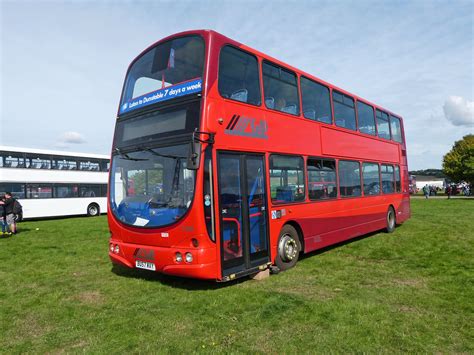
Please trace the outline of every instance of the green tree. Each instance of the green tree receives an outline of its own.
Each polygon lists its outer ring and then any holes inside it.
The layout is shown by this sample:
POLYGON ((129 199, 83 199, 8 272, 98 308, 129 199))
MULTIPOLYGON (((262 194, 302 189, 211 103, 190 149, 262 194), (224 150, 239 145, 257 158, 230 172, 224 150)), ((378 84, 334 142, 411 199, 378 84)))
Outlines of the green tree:
POLYGON ((466 181, 470 183, 474 183, 474 134, 470 134, 463 137, 463 139, 455 142, 452 149, 443 157, 443 172, 455 182, 466 181))

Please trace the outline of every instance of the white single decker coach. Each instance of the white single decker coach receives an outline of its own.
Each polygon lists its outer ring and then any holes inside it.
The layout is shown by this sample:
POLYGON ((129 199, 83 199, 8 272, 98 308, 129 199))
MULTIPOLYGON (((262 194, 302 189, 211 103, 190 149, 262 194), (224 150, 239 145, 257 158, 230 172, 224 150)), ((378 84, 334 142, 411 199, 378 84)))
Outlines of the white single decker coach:
POLYGON ((17 198, 23 207, 23 219, 35 218, 78 215, 96 216, 107 211, 107 203, 106 199, 109 164, 109 156, 103 155, 23 148, 4 146, 0 146, 0 196, 8 191, 12 193, 13 197, 17 198))

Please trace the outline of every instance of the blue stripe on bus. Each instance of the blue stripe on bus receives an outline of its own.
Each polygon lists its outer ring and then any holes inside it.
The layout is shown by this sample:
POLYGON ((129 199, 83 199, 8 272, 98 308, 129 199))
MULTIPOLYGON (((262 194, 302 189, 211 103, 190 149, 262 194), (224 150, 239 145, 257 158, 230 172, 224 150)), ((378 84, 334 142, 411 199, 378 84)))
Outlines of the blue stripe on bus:
POLYGON ((120 109, 120 114, 125 113, 145 106, 179 97, 186 95, 197 93, 201 92, 202 88, 202 79, 197 79, 191 81, 157 90, 133 99, 123 104, 120 109))

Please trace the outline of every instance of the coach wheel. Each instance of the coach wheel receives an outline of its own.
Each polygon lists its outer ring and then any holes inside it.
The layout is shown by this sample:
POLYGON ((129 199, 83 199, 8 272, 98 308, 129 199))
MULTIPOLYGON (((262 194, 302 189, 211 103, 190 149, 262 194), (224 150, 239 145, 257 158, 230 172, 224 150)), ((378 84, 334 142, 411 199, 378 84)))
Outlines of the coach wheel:
POLYGON ((277 266, 280 270, 286 270, 294 266, 297 262, 299 257, 299 253, 301 249, 301 245, 298 236, 298 234, 294 227, 289 225, 285 225, 281 230, 277 247, 277 253, 276 257, 275 262, 277 266))
POLYGON ((99 215, 100 209, 99 211, 99 206, 96 204, 90 204, 87 209, 87 215, 90 216, 95 216, 99 215))
POLYGON ((395 210, 390 206, 387 212, 386 220, 387 224, 386 231, 387 233, 391 233, 395 230, 396 224, 396 219, 395 210))

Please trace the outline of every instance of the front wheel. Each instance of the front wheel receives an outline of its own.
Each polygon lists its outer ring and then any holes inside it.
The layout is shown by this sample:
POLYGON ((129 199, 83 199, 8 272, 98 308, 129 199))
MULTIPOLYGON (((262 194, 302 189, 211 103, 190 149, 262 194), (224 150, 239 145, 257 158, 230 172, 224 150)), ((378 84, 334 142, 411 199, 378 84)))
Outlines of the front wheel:
POLYGON ((387 212, 386 221, 387 225, 386 227, 386 231, 387 233, 391 233, 395 230, 396 224, 396 216, 395 211, 392 206, 390 206, 387 212))
POLYGON ((96 204, 90 204, 87 208, 87 215, 90 216, 98 216, 100 212, 99 206, 96 204))
POLYGON ((285 225, 281 230, 277 247, 277 253, 275 261, 276 266, 281 270, 286 270, 292 268, 297 262, 299 257, 299 253, 301 250, 301 246, 297 231, 296 232, 295 228, 289 225, 285 225))

